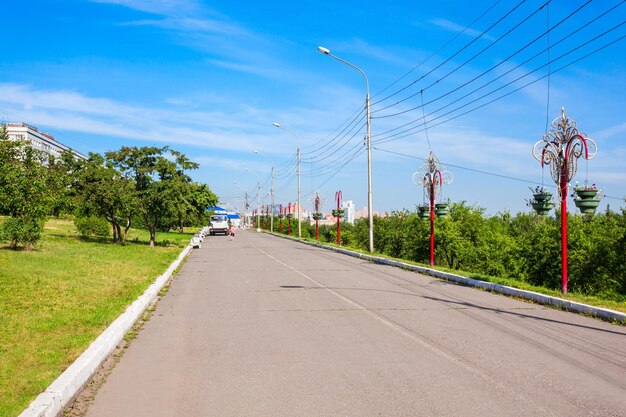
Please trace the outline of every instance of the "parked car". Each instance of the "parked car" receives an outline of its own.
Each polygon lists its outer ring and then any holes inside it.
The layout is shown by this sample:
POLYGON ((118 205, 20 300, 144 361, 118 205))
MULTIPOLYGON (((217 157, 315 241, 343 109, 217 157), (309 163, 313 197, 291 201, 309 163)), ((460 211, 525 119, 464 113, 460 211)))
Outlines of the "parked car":
POLYGON ((214 235, 217 233, 223 233, 224 235, 228 235, 229 227, 229 223, 227 215, 214 215, 210 217, 209 232, 210 235, 214 235))

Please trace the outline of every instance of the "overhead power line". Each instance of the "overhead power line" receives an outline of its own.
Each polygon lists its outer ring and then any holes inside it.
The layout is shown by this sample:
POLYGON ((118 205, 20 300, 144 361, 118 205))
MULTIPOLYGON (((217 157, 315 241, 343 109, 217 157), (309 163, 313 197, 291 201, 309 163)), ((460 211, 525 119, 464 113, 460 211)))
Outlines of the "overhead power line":
MULTIPOLYGON (((476 107, 431 126, 430 127, 438 126, 486 106, 495 102, 529 86, 578 62, 624 39, 626 35, 622 36, 554 70, 536 79, 476 107)), ((466 107, 503 89, 510 85, 514 84, 531 74, 549 65, 545 64, 519 77, 514 80, 476 98, 428 121, 431 122, 442 118, 466 107)), ((610 29, 550 61, 552 63, 570 54, 592 42, 624 25, 626 20, 610 29)), ((377 140, 373 143, 381 143, 402 138, 408 136, 409 132, 416 133, 424 130, 416 130, 421 126, 418 125, 377 140)), ((431 115, 460 101, 474 92, 472 92, 432 112, 431 115)), ((406 125, 416 123, 409 121, 406 125)))
POLYGON ((452 55, 446 59, 441 63, 420 77, 404 87, 385 97, 377 101, 372 103, 372 107, 398 94, 414 85, 453 59, 462 52, 485 35, 492 29, 500 23, 526 2, 526 0, 522 0, 504 15, 475 38, 461 48, 452 55))
MULTIPOLYGON (((419 91, 389 105, 372 111, 372 114, 374 114, 402 103, 420 94, 441 82, 460 69, 468 64, 503 39, 529 20, 546 6, 552 0, 549 0, 519 22, 491 43, 491 44, 484 48, 440 78, 423 88, 419 91)), ((588 3, 592 1, 593 0, 589 0, 588 3)))
POLYGON ((495 2, 484 11, 473 21, 462 30, 457 33, 442 46, 403 75, 383 89, 373 95, 372 94, 372 98, 376 97, 396 84, 420 67, 425 63, 435 56, 460 36, 468 30, 481 19, 496 6, 503 0, 498 0, 495 2))

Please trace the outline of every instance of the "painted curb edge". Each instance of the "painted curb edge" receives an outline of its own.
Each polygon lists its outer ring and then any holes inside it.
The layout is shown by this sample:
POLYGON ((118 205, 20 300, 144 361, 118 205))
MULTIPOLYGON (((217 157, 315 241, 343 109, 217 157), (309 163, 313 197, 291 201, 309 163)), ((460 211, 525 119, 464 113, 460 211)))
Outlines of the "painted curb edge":
POLYGON ((30 404, 28 408, 21 413, 18 417, 56 417, 75 396, 84 385, 98 369, 100 365, 111 353, 122 339, 124 335, 133 325, 156 298, 159 292, 169 280, 176 269, 191 250, 191 245, 188 245, 166 271, 162 274, 112 323, 99 335, 79 357, 30 404))
POLYGON ((533 301, 538 304, 551 306, 575 313, 589 315, 610 322, 626 323, 626 314, 616 311, 567 300, 527 290, 523 290, 499 284, 483 281, 454 274, 414 265, 377 256, 368 255, 345 249, 339 248, 284 235, 278 233, 264 232, 271 235, 295 241, 347 255, 379 264, 393 266, 469 286, 483 289, 492 292, 533 301))

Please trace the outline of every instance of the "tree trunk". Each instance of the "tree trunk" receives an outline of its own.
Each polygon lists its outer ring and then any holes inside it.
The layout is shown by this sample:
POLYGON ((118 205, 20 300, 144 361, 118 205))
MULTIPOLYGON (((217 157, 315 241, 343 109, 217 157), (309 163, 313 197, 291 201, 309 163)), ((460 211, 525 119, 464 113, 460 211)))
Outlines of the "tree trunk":
POLYGON ((118 239, 117 243, 122 243, 124 242, 124 238, 122 234, 121 227, 118 222, 117 224, 116 222, 116 227, 118 239))
POLYGON ((127 219, 127 223, 125 229, 124 227, 124 231, 122 239, 122 243, 124 243, 126 241, 126 237, 130 228, 131 228, 131 219, 129 216, 127 219))

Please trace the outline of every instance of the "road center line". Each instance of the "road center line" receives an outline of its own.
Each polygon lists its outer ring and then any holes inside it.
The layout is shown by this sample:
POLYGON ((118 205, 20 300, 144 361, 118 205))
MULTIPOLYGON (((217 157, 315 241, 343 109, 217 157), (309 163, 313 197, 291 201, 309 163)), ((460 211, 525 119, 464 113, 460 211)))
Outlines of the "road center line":
POLYGON ((252 245, 258 250, 270 258, 299 275, 305 278, 314 284, 354 307, 357 310, 362 311, 394 331, 435 354, 462 368, 473 375, 483 380, 493 386, 508 393, 524 403, 528 406, 532 404, 543 415, 553 415, 545 409, 527 400, 524 396, 500 383, 478 369, 460 360, 446 352, 421 339, 412 332, 359 303, 346 297, 321 283, 315 279, 278 259, 259 247, 252 245))

